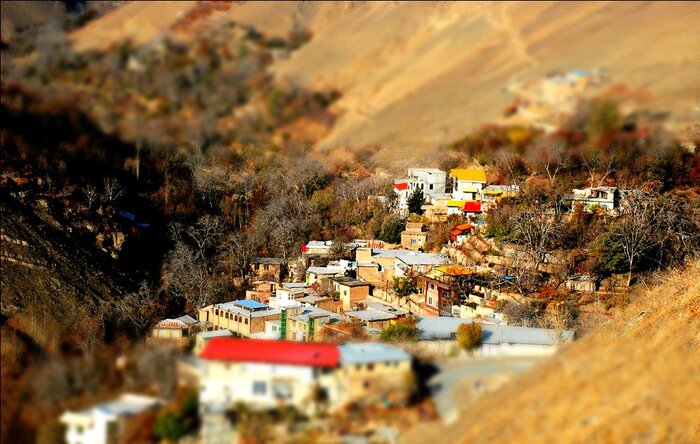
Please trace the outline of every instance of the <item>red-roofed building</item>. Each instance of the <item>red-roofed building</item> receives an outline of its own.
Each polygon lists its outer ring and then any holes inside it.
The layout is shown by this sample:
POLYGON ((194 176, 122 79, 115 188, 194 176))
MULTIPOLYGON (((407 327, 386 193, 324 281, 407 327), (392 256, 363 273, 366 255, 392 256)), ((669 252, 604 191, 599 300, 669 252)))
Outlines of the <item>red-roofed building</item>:
POLYGON ((285 405, 292 405, 302 410, 310 409, 312 405, 308 400, 313 391, 319 386, 325 393, 330 401, 338 398, 338 382, 333 370, 339 366, 340 354, 337 345, 315 342, 305 342, 227 338, 212 338, 199 355, 203 365, 200 383, 200 402, 205 412, 220 412, 231 408, 235 403, 242 402, 253 408, 267 409, 285 405))
POLYGON ((480 213, 482 212, 481 203, 480 201, 466 201, 462 210, 466 213, 480 213))
POLYGON ((231 362, 258 363, 293 365, 323 368, 333 368, 338 366, 339 360, 339 352, 336 346, 332 344, 313 342, 303 342, 276 340, 262 340, 227 338, 214 338, 209 342, 200 355, 202 360, 214 360, 231 362))
POLYGON ((451 230, 450 234, 450 238, 453 243, 462 243, 470 235, 471 231, 474 227, 473 225, 468 223, 463 223, 465 224, 456 225, 453 230, 451 230))
POLYGON ((403 183, 395 183, 394 186, 395 190, 399 191, 403 191, 407 190, 409 186, 407 182, 406 184, 405 182, 403 183))

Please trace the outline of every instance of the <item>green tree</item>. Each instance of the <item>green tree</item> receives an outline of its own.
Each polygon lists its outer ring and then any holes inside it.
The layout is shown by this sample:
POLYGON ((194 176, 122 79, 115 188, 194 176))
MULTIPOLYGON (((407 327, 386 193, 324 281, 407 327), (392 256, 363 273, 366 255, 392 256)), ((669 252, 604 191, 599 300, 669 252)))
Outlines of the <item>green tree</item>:
POLYGON ((423 193, 421 189, 416 188, 410 196, 407 202, 408 209, 410 214, 417 214, 422 215, 423 213, 422 207, 425 201, 423 193))
POLYGON ((481 325, 476 323, 465 323, 460 325, 456 334, 456 338, 459 345, 463 350, 471 351, 477 347, 481 340, 482 332, 481 325))
POLYGON ((188 431, 185 423, 181 415, 176 412, 168 411, 163 411, 157 417, 154 426, 154 431, 156 435, 162 439, 175 442, 186 435, 188 431))
POLYGON ((383 221, 379 236, 379 239, 388 243, 396 244, 400 243, 401 237, 401 233, 404 229, 404 225, 402 220, 398 216, 394 215, 388 215, 383 221))
POLYGON ((417 291, 417 284, 414 278, 409 276, 405 277, 394 277, 393 284, 392 288, 396 295, 403 298, 416 293, 417 291))

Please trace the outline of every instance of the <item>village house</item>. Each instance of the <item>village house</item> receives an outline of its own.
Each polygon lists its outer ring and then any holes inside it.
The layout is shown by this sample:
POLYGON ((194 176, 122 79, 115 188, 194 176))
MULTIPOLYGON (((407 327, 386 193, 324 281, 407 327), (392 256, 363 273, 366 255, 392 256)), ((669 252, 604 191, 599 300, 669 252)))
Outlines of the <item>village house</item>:
POLYGON ((461 299, 469 295, 464 295, 462 290, 459 285, 464 277, 475 274, 474 270, 465 267, 454 265, 436 267, 433 272, 427 275, 421 276, 422 286, 424 289, 424 304, 423 308, 430 314, 434 316, 453 316, 452 307, 460 304, 461 299))
POLYGON ((246 299, 256 300, 256 301, 267 304, 270 298, 277 288, 277 282, 273 281, 254 281, 250 283, 250 288, 246 290, 246 299))
MULTIPOLYGON (((269 409, 288 405, 296 407, 301 411, 310 412, 313 407, 311 400, 314 390, 321 390, 329 400, 337 401, 336 380, 332 372, 339 366, 340 354, 336 345, 314 342, 299 342, 280 340, 261 340, 226 338, 214 338, 205 347, 200 355, 203 365, 200 387, 200 407, 202 414, 223 412, 232 409, 236 403, 243 403, 253 409, 269 409)), ((206 437, 207 431, 203 429, 202 434, 206 437)))
POLYGON ((491 211, 498 207, 498 205, 503 198, 516 196, 521 191, 517 185, 489 185, 482 190, 482 207, 485 212, 491 211))
POLYGON ((458 246, 464 244, 474 231, 474 225, 467 223, 456 225, 450 233, 450 241, 453 245, 458 246))
POLYGON ((581 205, 585 208, 588 209, 595 207, 601 207, 607 211, 611 211, 618 207, 620 202, 620 193, 616 187, 609 187, 601 187, 578 189, 574 189, 572 195, 568 196, 572 202, 572 206, 581 205))
POLYGON ((399 214, 404 215, 408 215, 408 200, 411 194, 417 189, 422 191, 425 197, 435 194, 444 194, 446 185, 446 173, 442 170, 431 168, 408 168, 408 178, 394 180, 394 191, 398 197, 397 209, 399 214))
POLYGON ((405 402, 413 389, 412 377, 412 356, 395 346, 379 342, 371 343, 350 343, 339 346, 340 352, 340 362, 339 379, 342 383, 339 388, 339 396, 346 402, 357 402, 363 404, 369 404, 388 401, 395 403, 401 403, 405 402))
POLYGON ((392 322, 405 317, 407 313, 403 310, 379 302, 368 300, 364 300, 356 305, 355 309, 344 313, 349 318, 358 321, 368 329, 376 329, 380 330, 389 326, 392 322))
POLYGON ((356 263, 345 260, 339 260, 341 261, 332 262, 325 266, 311 266, 306 271, 306 285, 312 285, 317 282, 319 282, 324 286, 329 285, 328 279, 335 277, 342 277, 351 274, 356 268, 356 263))
MULTIPOLYGON (((319 332, 326 326, 335 324, 345 321, 345 317, 333 312, 313 307, 304 307, 298 310, 288 310, 286 318, 285 339, 295 341, 314 341, 320 338, 319 332)), ((285 322, 284 317, 280 322, 285 322)))
POLYGON ((312 256, 326 256, 330 255, 331 249, 333 245, 333 241, 324 241, 310 240, 306 245, 302 246, 302 251, 305 255, 312 256))
POLYGON ((424 224, 420 222, 408 222, 406 225, 406 229, 401 234, 401 246, 407 249, 414 250, 422 250, 427 241, 428 234, 425 230, 424 224))
POLYGON ((233 337, 233 333, 229 330, 212 330, 198 333, 195 336, 195 344, 193 350, 193 355, 198 355, 203 349, 206 344, 212 339, 218 337, 233 337))
POLYGON ((204 329, 204 325, 197 320, 187 315, 172 319, 164 319, 154 326, 151 332, 149 342, 156 342, 167 341, 181 347, 186 347, 190 342, 190 338, 200 329, 204 329))
POLYGON ((213 326, 215 330, 227 329, 243 337, 249 337, 255 333, 265 333, 265 320, 279 319, 281 311, 270 307, 257 301, 249 300, 237 300, 235 301, 212 305, 206 307, 200 310, 199 315, 199 320, 203 322, 210 322, 213 326))
MULTIPOLYGON (((574 339, 574 331, 524 327, 505 325, 494 325, 481 323, 482 337, 479 345, 474 353, 478 356, 491 357, 520 356, 545 356, 553 354, 562 343, 569 342, 574 339)), ((455 342, 457 330, 461 324, 474 321, 465 319, 444 317, 424 317, 418 321, 417 326, 419 330, 419 341, 444 341, 442 348, 449 346, 449 342, 455 342)))
POLYGON ((272 308, 279 309, 283 309, 296 307, 300 307, 304 304, 298 300, 306 295, 306 288, 286 289, 279 288, 274 295, 270 297, 268 305, 272 308))
POLYGON ((353 304, 365 299, 369 296, 369 283, 354 278, 346 277, 335 277, 330 279, 333 287, 333 291, 337 292, 342 303, 343 310, 349 310, 353 304))
POLYGON ((75 412, 67 411, 62 414, 59 420, 65 427, 65 443, 70 444, 109 444, 121 442, 132 427, 136 427, 140 425, 135 423, 139 416, 156 411, 162 403, 159 399, 135 394, 123 394, 116 400, 99 404, 91 408, 75 412))
POLYGON ((362 248, 357 250, 356 254, 358 278, 364 280, 374 287, 374 296, 382 291, 386 292, 393 284, 394 277, 400 277, 410 274, 420 274, 429 273, 433 267, 449 263, 448 255, 441 254, 425 253, 417 251, 362 248))
POLYGON ((284 272, 284 267, 283 260, 279 258, 257 257, 251 261, 251 275, 254 280, 265 280, 277 282, 281 282, 284 272))
POLYGON ((460 168, 450 170, 450 178, 452 182, 452 196, 455 201, 480 201, 482 198, 481 194, 483 186, 486 182, 486 176, 484 168, 460 168))
POLYGON ((305 307, 314 307, 322 309, 333 312, 338 312, 338 310, 342 308, 342 303, 340 300, 336 300, 330 297, 326 296, 311 295, 307 295, 297 300, 305 307))

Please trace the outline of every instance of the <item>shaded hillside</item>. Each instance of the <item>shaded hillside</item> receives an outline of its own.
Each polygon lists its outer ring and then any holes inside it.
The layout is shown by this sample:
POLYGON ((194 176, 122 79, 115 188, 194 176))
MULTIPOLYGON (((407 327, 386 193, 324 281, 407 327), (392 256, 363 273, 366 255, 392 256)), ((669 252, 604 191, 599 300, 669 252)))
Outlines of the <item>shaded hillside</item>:
POLYGON ((2 271, 1 275, 2 311, 5 316, 10 316, 34 303, 46 304, 50 309, 54 309, 56 318, 71 317, 72 313, 62 313, 63 310, 73 308, 75 304, 83 304, 90 308, 103 302, 120 298, 128 285, 127 278, 117 272, 111 259, 91 246, 82 245, 62 230, 61 226, 53 226, 47 209, 42 217, 37 213, 41 208, 34 209, 18 200, 5 190, 2 194, 2 218, 0 222, 2 241, 2 271))
POLYGON ((698 442, 700 438, 700 279, 700 262, 683 270, 672 272, 656 287, 633 296, 632 303, 599 328, 561 353, 463 411, 460 420, 446 430, 437 425, 431 432, 420 434, 420 442, 433 435, 447 442, 477 443, 544 442, 589 443, 593 442, 684 443, 698 442))

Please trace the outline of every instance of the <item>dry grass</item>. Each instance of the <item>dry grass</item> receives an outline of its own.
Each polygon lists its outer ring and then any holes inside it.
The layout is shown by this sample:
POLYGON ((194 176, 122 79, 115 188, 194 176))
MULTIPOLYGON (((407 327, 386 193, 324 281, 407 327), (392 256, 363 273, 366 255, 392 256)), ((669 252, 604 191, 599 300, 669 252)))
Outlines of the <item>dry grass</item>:
POLYGON ((672 272, 659 286, 638 293, 631 303, 609 321, 556 356, 463 411, 459 422, 446 430, 436 427, 431 432, 452 442, 477 443, 510 443, 514 442, 541 443, 695 443, 700 442, 700 263, 696 263, 683 270, 672 272))

